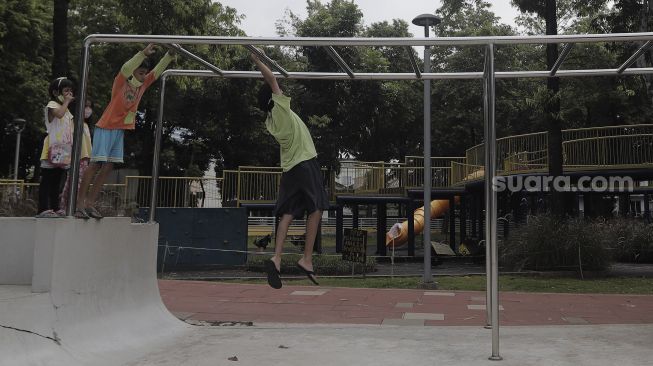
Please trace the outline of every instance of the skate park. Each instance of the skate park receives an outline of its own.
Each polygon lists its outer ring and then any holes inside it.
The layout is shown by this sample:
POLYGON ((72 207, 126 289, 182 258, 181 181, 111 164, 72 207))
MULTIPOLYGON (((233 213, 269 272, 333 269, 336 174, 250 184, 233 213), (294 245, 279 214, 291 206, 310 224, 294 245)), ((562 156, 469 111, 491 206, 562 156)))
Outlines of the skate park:
MULTIPOLYGON (((505 364, 613 364, 626 357, 633 364, 646 364, 651 357, 644 340, 653 331, 650 325, 509 326, 501 328, 502 351, 499 357, 499 318, 498 265, 496 255, 498 205, 496 192, 475 200, 485 207, 485 220, 478 220, 477 235, 486 237, 488 255, 487 322, 492 327, 409 327, 345 325, 293 325, 274 323, 257 324, 250 328, 231 328, 190 325, 179 320, 168 311, 161 301, 156 273, 159 228, 154 219, 157 206, 158 158, 154 155, 149 222, 133 224, 129 218, 107 218, 99 222, 86 222, 69 218, 50 220, 27 218, 2 218, 3 248, 1 286, 2 364, 52 365, 101 364, 113 365, 184 364, 228 364, 233 352, 241 363, 303 364, 307 361, 283 354, 282 346, 308 349, 308 357, 318 364, 354 363, 359 364, 429 364, 443 362, 454 364, 480 364, 492 357, 505 364)), ((494 128, 494 82, 495 78, 546 77, 555 71, 503 72, 494 70, 493 52, 496 45, 519 43, 578 43, 582 42, 652 40, 653 35, 646 33, 580 36, 532 37, 477 37, 426 39, 328 39, 274 38, 265 39, 212 37, 93 35, 86 39, 82 91, 86 86, 90 45, 95 42, 153 42, 165 44, 298 45, 331 47, 348 45, 429 46, 468 44, 487 48, 485 71, 452 75, 417 71, 413 74, 366 74, 347 72, 346 62, 341 73, 286 73, 288 78, 365 79, 477 79, 486 83, 486 139, 496 140, 494 128)), ((486 190, 497 173, 497 160, 482 158, 483 164, 463 163, 457 174, 452 162, 450 175, 460 177, 444 187, 432 187, 433 180, 427 177, 419 189, 400 195, 378 195, 380 189, 396 188, 379 184, 375 194, 343 195, 334 199, 336 211, 346 204, 399 202, 409 204, 407 213, 412 214, 415 202, 431 207, 432 198, 443 199, 451 205, 459 204, 453 197, 464 196, 468 186, 485 184, 486 190)), ((649 69, 622 67, 603 70, 557 70, 558 76, 590 76, 653 72, 649 69)), ((257 77, 246 71, 224 71, 205 65, 210 71, 177 71, 182 73, 229 78, 257 77)), ((381 254, 386 248, 386 228, 381 219, 377 234, 383 238, 376 243, 381 254)), ((497 145, 482 146, 484 156, 497 157, 497 145)), ((430 219, 419 223, 428 242, 430 219)), ((423 158, 425 172, 431 170, 431 157, 427 152, 423 158)), ((412 221, 409 216, 406 237, 410 249, 412 221)), ((642 180, 648 178, 650 166, 641 167, 642 180)), ((158 133, 163 127, 163 116, 159 111, 158 133)), ((161 108, 164 99, 162 87, 161 108)))

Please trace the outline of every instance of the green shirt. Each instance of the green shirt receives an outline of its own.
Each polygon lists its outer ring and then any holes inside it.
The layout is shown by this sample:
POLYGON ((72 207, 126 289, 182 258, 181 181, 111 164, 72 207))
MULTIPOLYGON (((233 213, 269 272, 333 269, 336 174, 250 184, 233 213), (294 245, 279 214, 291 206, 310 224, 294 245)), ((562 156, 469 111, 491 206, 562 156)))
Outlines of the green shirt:
POLYGON ((316 150, 308 128, 301 119, 290 109, 290 102, 291 98, 283 95, 272 94, 272 98, 274 105, 265 122, 266 128, 274 137, 280 145, 280 154, 281 166, 284 172, 288 171, 300 162, 312 159, 317 156, 316 150))

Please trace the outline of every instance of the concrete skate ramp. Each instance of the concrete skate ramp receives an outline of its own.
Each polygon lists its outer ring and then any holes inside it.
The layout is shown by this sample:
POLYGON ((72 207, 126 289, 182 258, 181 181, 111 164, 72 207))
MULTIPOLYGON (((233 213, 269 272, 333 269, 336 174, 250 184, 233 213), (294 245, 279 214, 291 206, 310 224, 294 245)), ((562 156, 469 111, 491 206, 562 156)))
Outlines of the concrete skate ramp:
POLYGON ((158 235, 158 224, 131 224, 130 218, 106 218, 100 221, 64 219, 0 218, 0 360, 0 365, 118 365, 139 356, 145 348, 164 343, 188 331, 189 327, 172 316, 161 302, 156 275, 156 250, 158 235))

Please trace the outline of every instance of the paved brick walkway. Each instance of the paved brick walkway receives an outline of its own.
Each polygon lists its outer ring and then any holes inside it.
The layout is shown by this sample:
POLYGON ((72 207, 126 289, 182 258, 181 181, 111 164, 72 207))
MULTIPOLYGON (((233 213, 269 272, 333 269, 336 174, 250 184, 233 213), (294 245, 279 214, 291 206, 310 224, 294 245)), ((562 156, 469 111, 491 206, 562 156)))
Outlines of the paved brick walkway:
MULTIPOLYGON (((389 324, 394 325, 485 325, 485 292, 454 291, 456 292, 392 289, 367 289, 285 286, 279 290, 275 290, 266 285, 230 284, 215 282, 160 280, 159 285, 162 298, 168 309, 180 318, 208 321, 251 321, 257 323, 389 324)), ((551 294, 512 293, 500 293, 500 321, 502 325, 622 324, 653 324, 653 296, 643 295, 551 294)))

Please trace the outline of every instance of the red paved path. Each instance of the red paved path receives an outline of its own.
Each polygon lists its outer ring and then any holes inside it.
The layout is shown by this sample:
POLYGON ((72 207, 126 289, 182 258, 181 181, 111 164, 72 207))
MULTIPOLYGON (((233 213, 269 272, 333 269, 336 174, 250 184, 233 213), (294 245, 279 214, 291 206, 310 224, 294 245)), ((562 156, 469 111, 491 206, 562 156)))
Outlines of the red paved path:
MULTIPOLYGON (((458 291, 454 292, 394 289, 366 289, 290 286, 275 290, 266 285, 228 284, 215 282, 160 280, 159 284, 162 297, 167 307, 180 318, 210 321, 242 321, 286 323, 369 324, 452 325, 485 325, 485 309, 474 310, 484 304, 485 292, 458 291), (304 291, 323 291, 322 295, 311 295, 304 291)), ((643 295, 551 294, 514 293, 500 293, 500 303, 504 310, 500 311, 501 325, 616 324, 634 324, 653 323, 653 296, 643 295)))

